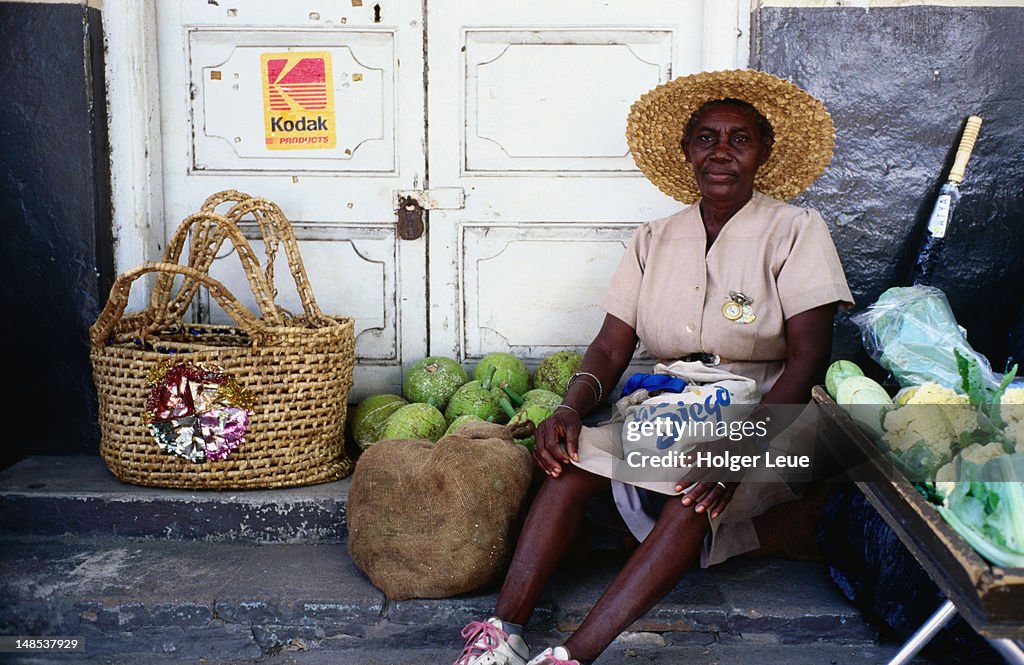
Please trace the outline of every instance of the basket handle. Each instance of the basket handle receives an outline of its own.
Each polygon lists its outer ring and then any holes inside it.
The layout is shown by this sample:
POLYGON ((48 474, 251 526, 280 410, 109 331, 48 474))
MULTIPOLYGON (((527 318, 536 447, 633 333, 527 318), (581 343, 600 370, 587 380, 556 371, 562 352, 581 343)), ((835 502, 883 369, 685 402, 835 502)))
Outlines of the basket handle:
POLYGON ((235 203, 223 216, 236 225, 247 214, 252 214, 257 222, 266 247, 267 263, 265 270, 266 279, 275 300, 277 292, 274 282, 273 268, 278 244, 283 245, 295 286, 306 317, 313 322, 326 322, 327 318, 322 313, 315 299, 291 224, 278 205, 264 198, 252 196, 236 190, 225 190, 207 198, 202 207, 202 211, 213 212, 216 207, 226 202, 235 203))
MULTIPOLYGON (((252 198, 249 194, 235 190, 223 190, 207 197, 200 208, 200 212, 205 213, 216 214, 216 208, 225 203, 231 203, 233 207, 252 198)), ((266 264, 264 274, 269 284, 273 285, 274 266, 278 242, 277 236, 273 231, 266 228, 266 224, 261 218, 256 217, 265 246, 266 264)), ((272 295, 276 300, 276 289, 272 295)), ((233 221, 237 224, 238 219, 233 217, 233 221)))
MULTIPOLYGON (((163 262, 148 262, 126 271, 117 277, 112 287, 109 298, 95 323, 90 328, 89 337, 94 347, 105 346, 112 335, 117 325, 122 319, 127 305, 132 284, 144 275, 150 273, 181 275, 206 287, 221 306, 231 317, 236 324, 257 344, 265 343, 272 335, 266 324, 257 318, 240 302, 231 293, 222 283, 206 274, 188 266, 163 262)), ((152 325, 138 332, 145 334, 152 325)), ((142 319, 152 321, 151 315, 142 319)))
MULTIPOLYGON (((285 321, 274 301, 274 289, 260 269, 259 261, 252 247, 236 225, 221 215, 206 210, 187 217, 175 231, 165 252, 164 263, 178 264, 186 243, 191 233, 188 266, 202 273, 207 273, 225 240, 230 239, 236 250, 262 317, 272 325, 283 326, 285 321)), ((159 276, 150 301, 150 309, 154 314, 154 322, 157 326, 165 322, 181 320, 199 287, 199 283, 188 279, 171 299, 170 293, 174 278, 173 274, 164 273, 159 276)))
POLYGON ((199 210, 206 212, 215 212, 217 207, 226 202, 230 202, 234 204, 253 197, 249 194, 233 189, 228 189, 213 194, 207 197, 199 210))

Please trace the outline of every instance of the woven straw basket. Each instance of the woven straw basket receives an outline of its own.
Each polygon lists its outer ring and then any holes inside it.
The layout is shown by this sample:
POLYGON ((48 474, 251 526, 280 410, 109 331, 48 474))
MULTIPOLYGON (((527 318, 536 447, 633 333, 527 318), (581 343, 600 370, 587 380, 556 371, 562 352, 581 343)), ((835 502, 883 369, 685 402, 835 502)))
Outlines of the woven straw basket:
POLYGON ((280 209, 270 201, 227 190, 208 198, 201 211, 185 219, 170 241, 163 262, 143 264, 118 276, 103 312, 90 330, 93 375, 99 398, 100 454, 113 474, 122 481, 140 485, 194 489, 272 488, 327 482, 347 476, 353 465, 343 452, 347 396, 353 381, 355 339, 352 319, 324 315, 315 302, 292 229, 280 209), (147 428, 150 373, 169 361, 214 365, 255 397, 244 442, 225 458, 196 463, 162 451, 147 428), (234 246, 259 309, 258 318, 238 301, 225 286, 208 275, 209 268, 226 239, 234 246), (304 312, 294 317, 275 304, 274 258, 279 247, 284 248, 304 312), (203 286, 235 322, 235 326, 185 323, 184 318, 199 288, 203 286), (141 312, 124 313, 132 283, 150 272, 157 275, 149 306, 141 312), (267 258, 264 269, 237 225, 246 214, 255 217, 266 247, 267 258), (178 264, 190 236, 187 264, 178 264), (225 214, 214 212, 221 205, 231 205, 225 214))

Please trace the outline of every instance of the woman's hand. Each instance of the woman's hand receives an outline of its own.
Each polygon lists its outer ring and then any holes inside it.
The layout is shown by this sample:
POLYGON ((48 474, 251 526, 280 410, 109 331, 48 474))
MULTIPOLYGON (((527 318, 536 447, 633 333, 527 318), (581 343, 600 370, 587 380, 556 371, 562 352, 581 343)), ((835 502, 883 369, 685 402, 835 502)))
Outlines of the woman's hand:
MULTIPOLYGON (((695 511, 699 513, 708 513, 711 519, 717 518, 725 508, 731 500, 739 484, 738 482, 702 481, 697 483, 691 490, 682 497, 681 501, 684 506, 695 505, 695 511)), ((676 491, 681 491, 685 488, 681 485, 676 485, 676 491)))
POLYGON ((563 465, 578 460, 578 440, 582 425, 580 416, 569 408, 558 408, 553 414, 539 424, 535 437, 534 457, 547 475, 554 477, 559 477, 563 465))
POLYGON ((570 381, 561 404, 552 415, 539 424, 535 437, 534 456, 545 473, 553 477, 559 477, 563 466, 578 460, 578 443, 582 426, 581 417, 597 405, 616 383, 629 363, 638 340, 633 328, 611 314, 607 314, 601 329, 586 351, 577 372, 588 376, 580 380, 570 381))

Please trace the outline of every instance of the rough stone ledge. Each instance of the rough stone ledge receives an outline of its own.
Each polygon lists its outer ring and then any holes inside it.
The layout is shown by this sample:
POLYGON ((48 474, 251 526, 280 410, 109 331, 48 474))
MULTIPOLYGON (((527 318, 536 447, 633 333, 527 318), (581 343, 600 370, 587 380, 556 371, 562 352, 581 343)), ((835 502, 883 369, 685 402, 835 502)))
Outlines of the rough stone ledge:
MULTIPOLYGON (((732 665, 882 665, 890 660, 898 650, 898 645, 858 645, 824 644, 788 645, 725 643, 713 641, 705 645, 663 647, 613 644, 594 665, 678 665, 682 663, 727 663, 732 665)), ((458 657, 459 649, 432 646, 376 647, 357 647, 333 649, 312 649, 298 642, 275 653, 249 659, 220 655, 198 660, 199 665, 446 665, 458 657)), ((74 662, 85 662, 91 665, 197 665, 197 659, 173 653, 155 653, 123 652, 119 654, 74 658, 74 662)), ((14 665, 46 665, 63 662, 63 658, 28 657, 14 657, 8 662, 14 665)), ((531 642, 535 652, 552 641, 531 642)), ((929 665, 926 659, 914 659, 912 665, 929 665)))
POLYGON ((218 491, 199 491, 141 487, 122 483, 111 474, 99 457, 77 456, 37 456, 27 458, 0 473, 0 533, 16 535, 65 535, 143 537, 178 540, 273 542, 342 542, 347 536, 347 499, 350 479, 325 484, 276 490, 218 491))
MULTIPOLYGON (((0 548, 0 634, 84 635, 90 653, 116 654, 131 651, 201 657, 230 653, 242 658, 306 649, 461 647, 460 629, 469 621, 486 617, 495 605, 495 591, 439 600, 388 601, 355 567, 342 544, 292 544, 220 543, 118 538, 7 537, 0 548)), ((720 643, 784 645, 826 642, 834 644, 871 643, 877 635, 836 592, 820 565, 759 559, 741 559, 707 570, 693 570, 653 612, 634 624, 622 639, 631 649, 663 644, 674 649, 720 643), (790 591, 781 596, 771 591, 784 582, 790 591)), ((612 578, 621 555, 608 553, 564 566, 547 589, 529 627, 545 643, 574 629, 612 578)))

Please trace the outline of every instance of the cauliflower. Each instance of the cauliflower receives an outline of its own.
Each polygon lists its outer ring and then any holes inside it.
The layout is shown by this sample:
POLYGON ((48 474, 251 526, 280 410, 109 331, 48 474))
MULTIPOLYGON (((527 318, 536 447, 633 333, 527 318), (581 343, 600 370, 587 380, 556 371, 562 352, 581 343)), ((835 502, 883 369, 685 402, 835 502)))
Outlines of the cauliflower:
POLYGON ((969 403, 966 395, 959 394, 953 390, 935 383, 925 383, 918 387, 907 401, 907 404, 959 404, 966 405, 969 403))
POLYGON ((990 442, 985 444, 973 443, 961 450, 951 461, 940 468, 936 474, 935 479, 936 484, 948 482, 954 482, 959 480, 961 466, 963 462, 970 462, 982 467, 989 460, 1005 454, 1005 450, 1001 442, 990 442))
POLYGON ((901 407, 887 413, 884 420, 885 433, 880 442, 883 449, 887 451, 890 458, 912 482, 928 480, 935 471, 950 459, 957 435, 946 418, 942 416, 940 408, 935 406, 918 405, 901 407))
POLYGON ((885 416, 883 425, 886 431, 882 438, 892 451, 906 451, 920 441, 926 441, 934 445, 943 444, 947 452, 957 435, 946 418, 942 417, 940 410, 935 408, 909 408, 906 406, 889 411, 885 416))
POLYGON ((882 447, 888 447, 889 456, 913 482, 930 479, 933 473, 949 461, 962 433, 973 431, 977 426, 977 417, 966 396, 934 383, 925 383, 909 394, 904 405, 887 413, 884 420, 885 433, 882 438, 882 447))
POLYGON ((990 442, 985 444, 974 443, 961 450, 951 461, 940 468, 935 476, 936 490, 946 497, 950 495, 956 487, 956 483, 961 480, 961 467, 964 462, 970 462, 982 466, 989 460, 1005 454, 1005 450, 1000 442, 990 442))
POLYGON ((902 407, 888 412, 884 418, 885 442, 894 450, 905 451, 921 440, 934 444, 944 444, 947 453, 954 441, 958 440, 961 432, 970 431, 976 427, 976 417, 968 402, 968 398, 950 389, 934 383, 925 383, 911 392, 902 407), (922 405, 944 405, 940 408, 934 406, 928 407, 922 405))
POLYGON ((1024 388, 1012 388, 1005 391, 1001 399, 1001 416, 1005 424, 1005 430, 1008 440, 1015 445, 1015 452, 1024 454, 1024 388))
POLYGON ((989 460, 1005 454, 1002 444, 998 442, 990 442, 986 444, 975 443, 968 446, 961 451, 958 456, 962 461, 971 462, 976 464, 982 466, 989 460))
POLYGON ((939 411, 948 419, 951 426, 957 434, 971 431, 977 427, 977 419, 976 410, 970 405, 968 397, 943 386, 933 383, 925 383, 908 399, 907 404, 911 405, 924 404, 951 405, 955 408, 944 408, 939 411))
POLYGON ((1009 388, 1004 393, 1001 400, 1003 405, 1024 405, 1024 388, 1009 388))

